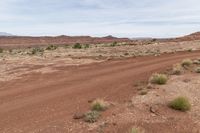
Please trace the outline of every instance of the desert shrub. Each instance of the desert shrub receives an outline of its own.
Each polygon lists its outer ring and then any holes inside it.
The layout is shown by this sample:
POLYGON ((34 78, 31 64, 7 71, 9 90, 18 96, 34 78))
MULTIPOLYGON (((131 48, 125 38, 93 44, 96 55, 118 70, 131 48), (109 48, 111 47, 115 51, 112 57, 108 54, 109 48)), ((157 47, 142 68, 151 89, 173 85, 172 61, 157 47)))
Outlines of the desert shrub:
POLYGON ((194 59, 193 64, 198 64, 196 65, 200 64, 200 61, 199 60, 195 60, 194 59))
POLYGON ((132 128, 130 132, 131 133, 139 133, 139 130, 136 128, 132 128))
POLYGON ((179 64, 177 64, 173 66, 172 70, 172 74, 179 75, 182 73, 183 69, 181 65, 179 64))
POLYGON ((97 121, 100 116, 100 113, 97 111, 91 111, 87 112, 84 116, 84 121, 86 122, 93 123, 97 121))
POLYGON ((14 51, 11 49, 9 49, 9 53, 12 53, 14 51))
POLYGON ((96 99, 96 100, 92 102, 91 107, 92 110, 99 111, 103 111, 107 109, 108 107, 108 103, 102 99, 96 99))
POLYGON ((33 48, 31 51, 32 56, 33 55, 39 53, 43 53, 45 51, 41 48, 33 48))
POLYGON ((190 110, 191 106, 190 102, 189 101, 186 97, 178 97, 176 98, 172 101, 169 103, 169 106, 173 109, 177 110, 184 111, 190 110))
POLYGON ((188 52, 192 52, 194 50, 190 48, 189 50, 188 48, 188 52))
POLYGON ((85 44, 84 47, 85 49, 90 48, 90 45, 89 44, 85 44))
POLYGON ((126 56, 128 56, 130 54, 127 52, 123 54, 126 56))
POLYGON ((3 53, 3 49, 1 47, 0 49, 0 53, 3 53))
POLYGON ((185 67, 185 66, 189 67, 191 64, 192 66, 192 62, 193 63, 191 59, 184 59, 181 64, 181 65, 185 67))
POLYGON ((196 73, 200 73, 200 67, 197 67, 195 71, 196 73))
POLYGON ((133 129, 132 127, 128 133, 144 133, 144 130, 138 129, 140 128, 133 127, 133 129))
POLYGON ((77 44, 73 45, 73 48, 76 49, 81 49, 82 47, 83 46, 79 43, 75 43, 77 44))
POLYGON ((117 46, 117 42, 114 42, 109 46, 113 47, 117 46))
POLYGON ((165 74, 161 74, 155 73, 157 74, 153 74, 150 78, 150 82, 154 84, 158 84, 161 85, 166 84, 166 83, 168 79, 168 78, 165 74))
POLYGON ((45 49, 48 50, 56 50, 58 47, 54 45, 50 45, 45 49))
POLYGON ((141 90, 139 94, 141 95, 145 95, 149 92, 146 90, 141 90))

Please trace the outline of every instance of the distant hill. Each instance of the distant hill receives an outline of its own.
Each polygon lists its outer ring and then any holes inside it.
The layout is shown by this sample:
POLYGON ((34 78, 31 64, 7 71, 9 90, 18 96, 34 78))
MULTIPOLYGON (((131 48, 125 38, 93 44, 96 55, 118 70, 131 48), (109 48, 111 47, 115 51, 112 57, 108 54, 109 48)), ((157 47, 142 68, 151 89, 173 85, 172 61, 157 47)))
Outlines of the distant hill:
POLYGON ((2 37, 0 33, 0 47, 25 47, 36 46, 49 45, 53 44, 54 45, 62 45, 79 43, 84 44, 94 44, 105 43, 122 42, 131 42, 133 41, 127 38, 119 38, 111 36, 101 37, 80 36, 67 36, 63 35, 59 36, 43 36, 39 37, 23 36, 15 36, 8 34, 3 34, 3 36, 2 37))
POLYGON ((4 32, 0 32, 0 36, 14 36, 12 34, 4 32))

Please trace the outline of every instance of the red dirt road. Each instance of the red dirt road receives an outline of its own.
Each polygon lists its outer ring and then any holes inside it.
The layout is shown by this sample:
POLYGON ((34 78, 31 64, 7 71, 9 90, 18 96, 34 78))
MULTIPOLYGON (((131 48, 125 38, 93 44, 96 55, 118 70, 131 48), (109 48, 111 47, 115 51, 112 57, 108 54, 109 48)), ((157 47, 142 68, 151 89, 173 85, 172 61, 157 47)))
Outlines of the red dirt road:
POLYGON ((89 109, 88 99, 89 100, 96 98, 104 98, 110 101, 123 103, 124 101, 129 99, 136 94, 136 90, 133 84, 141 80, 146 80, 153 73, 164 69, 186 58, 193 58, 200 57, 200 51, 194 52, 184 52, 173 54, 168 54, 156 57, 142 57, 119 60, 107 61, 105 62, 92 64, 88 65, 58 68, 58 71, 49 74, 33 73, 29 75, 25 75, 20 79, 7 82, 0 82, 0 133, 36 133, 40 132, 45 133, 55 133, 72 132, 74 131, 69 131, 69 125, 64 124, 71 121, 74 122, 72 118, 74 113, 78 111, 85 111, 89 109))

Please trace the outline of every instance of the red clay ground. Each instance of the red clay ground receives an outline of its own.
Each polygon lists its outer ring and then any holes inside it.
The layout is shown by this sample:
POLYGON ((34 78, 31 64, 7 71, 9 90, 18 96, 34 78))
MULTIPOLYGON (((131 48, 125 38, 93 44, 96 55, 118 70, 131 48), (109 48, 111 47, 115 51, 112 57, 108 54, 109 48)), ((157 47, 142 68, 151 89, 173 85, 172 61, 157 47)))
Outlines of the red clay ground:
MULTIPOLYGON (((79 112, 86 112, 89 108, 88 100, 99 98, 104 98, 109 101, 120 103, 124 103, 128 101, 137 93, 137 89, 133 85, 139 81, 147 80, 152 73, 160 71, 186 58, 196 58, 200 56, 200 51, 194 52, 181 52, 173 54, 167 54, 156 57, 140 57, 121 60, 113 60, 100 63, 96 63, 87 65, 67 67, 59 67, 57 71, 48 74, 36 73, 25 75, 20 79, 4 82, 0 82, 0 131, 3 133, 64 133, 73 132, 71 133, 81 132, 85 133, 89 132, 87 128, 83 128, 79 127, 80 123, 72 119, 74 113, 79 112), (78 127, 81 129, 78 129, 73 127, 78 127)), ((160 130, 164 133, 167 133, 172 125, 176 123, 175 121, 168 121, 167 123, 152 125, 147 125, 146 128, 151 132, 160 130)), ((116 127, 109 126, 106 130, 109 132, 122 132, 131 127, 131 123, 123 123, 123 120, 120 126, 114 126, 116 127)), ((187 123, 189 128, 194 125, 190 120, 177 125, 181 132, 181 126, 183 126, 187 123)), ((176 131, 172 129, 171 132, 176 131)))

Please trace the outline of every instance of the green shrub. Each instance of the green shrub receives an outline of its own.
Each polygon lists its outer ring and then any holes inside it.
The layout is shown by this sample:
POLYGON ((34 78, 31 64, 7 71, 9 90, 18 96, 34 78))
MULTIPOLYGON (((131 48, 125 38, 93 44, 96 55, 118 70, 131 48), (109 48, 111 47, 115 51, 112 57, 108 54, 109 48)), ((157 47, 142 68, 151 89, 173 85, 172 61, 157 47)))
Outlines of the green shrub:
POLYGON ((0 53, 3 53, 4 50, 1 48, 0 49, 0 53))
POLYGON ((193 63, 191 59, 184 59, 181 64, 181 65, 185 67, 185 66, 189 67, 191 64, 192 66, 192 62, 193 63))
POLYGON ((173 109, 177 110, 184 111, 190 110, 191 106, 190 102, 189 101, 186 97, 178 97, 176 98, 172 101, 169 103, 169 106, 173 109))
POLYGON ((82 47, 83 46, 79 43, 75 43, 77 44, 73 45, 73 48, 76 49, 81 49, 82 47))
POLYGON ((102 99, 96 99, 96 100, 92 102, 91 107, 92 110, 99 111, 105 111, 108 107, 108 103, 106 102, 102 99))
POLYGON ((164 74, 156 74, 158 73, 154 74, 150 77, 150 82, 154 84, 158 84, 161 85, 166 84, 166 83, 168 79, 168 77, 164 74))
POLYGON ((50 45, 45 49, 48 50, 56 50, 58 47, 54 45, 50 45))
POLYGON ((97 111, 91 111, 87 112, 84 116, 84 121, 86 122, 93 123, 97 121, 100 116, 100 113, 97 111))

